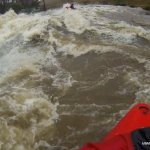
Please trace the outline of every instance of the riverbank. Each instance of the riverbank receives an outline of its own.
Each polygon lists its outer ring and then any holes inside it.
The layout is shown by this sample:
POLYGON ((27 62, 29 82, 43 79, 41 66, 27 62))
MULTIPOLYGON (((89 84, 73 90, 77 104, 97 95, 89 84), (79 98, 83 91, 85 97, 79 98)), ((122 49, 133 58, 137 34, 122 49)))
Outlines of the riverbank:
MULTIPOLYGON (((76 0, 77 3, 84 4, 101 4, 116 5, 126 6, 135 7, 140 7, 142 8, 150 11, 150 0, 131 0, 133 1, 129 0, 76 0)), ((45 0, 46 5, 47 9, 51 8, 55 8, 60 7, 64 4, 63 3, 69 2, 73 2, 73 0, 54 0, 48 1, 50 0, 45 0)))
POLYGON ((4 4, 0 3, 0 14, 2 14, 11 9, 13 9, 16 13, 23 12, 29 12, 36 11, 40 10, 40 6, 38 2, 34 1, 36 2, 33 2, 29 4, 27 3, 28 4, 16 3, 8 3, 4 4))
MULTIPOLYGON (((44 2, 38 3, 33 3, 29 5, 23 5, 20 3, 10 3, 4 6, 5 5, 0 4, 0 13, 2 13, 2 14, 9 10, 11 7, 16 13, 23 12, 32 12, 39 11, 47 9, 57 8, 62 7, 63 4, 67 2, 75 2, 72 0, 54 0, 48 1, 50 0, 45 0, 45 4, 42 3, 44 2)), ((127 0, 76 0, 76 3, 87 5, 88 4, 96 4, 113 5, 125 6, 136 7, 140 7, 146 10, 150 11, 150 0, 131 0, 133 1, 127 0)))

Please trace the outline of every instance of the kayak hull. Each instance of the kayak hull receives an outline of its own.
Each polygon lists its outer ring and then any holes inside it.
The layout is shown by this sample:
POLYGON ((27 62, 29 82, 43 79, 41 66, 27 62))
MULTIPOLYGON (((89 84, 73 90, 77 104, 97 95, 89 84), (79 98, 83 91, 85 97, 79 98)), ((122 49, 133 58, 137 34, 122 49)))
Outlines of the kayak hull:
POLYGON ((105 140, 111 139, 112 138, 117 135, 122 134, 130 133, 131 132, 138 129, 148 127, 150 126, 150 105, 146 104, 138 104, 133 107, 132 108, 123 118, 109 133, 104 139, 105 140))
MULTIPOLYGON (((109 133, 102 141, 95 143, 89 143, 84 146, 83 147, 81 150, 144 150, 139 148, 140 147, 142 147, 142 142, 139 143, 139 136, 134 138, 133 134, 134 135, 137 135, 137 133, 141 133, 137 131, 140 130, 145 130, 144 128, 146 128, 150 127, 150 105, 144 104, 138 104, 134 106, 123 118, 109 133)), ((141 137, 141 140, 147 140, 147 138, 143 137, 142 138, 143 134, 141 137)), ((147 132, 149 130, 150 132, 150 129, 146 129, 147 132)), ((145 133, 148 134, 150 133, 145 133)), ((146 148, 145 150, 147 150, 146 148)))

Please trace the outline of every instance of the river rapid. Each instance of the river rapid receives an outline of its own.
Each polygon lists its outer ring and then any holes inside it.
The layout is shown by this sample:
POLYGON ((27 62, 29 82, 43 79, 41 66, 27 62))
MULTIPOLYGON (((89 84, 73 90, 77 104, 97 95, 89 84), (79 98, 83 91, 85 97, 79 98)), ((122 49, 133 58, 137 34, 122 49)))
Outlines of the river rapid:
POLYGON ((0 15, 0 150, 77 150, 85 143, 89 141, 99 141, 106 135, 132 105, 138 102, 150 102, 150 17, 149 13, 140 8, 120 7, 122 6, 88 5, 84 6, 78 5, 76 10, 69 10, 55 9, 33 14, 17 14, 11 10, 3 15, 0 15))

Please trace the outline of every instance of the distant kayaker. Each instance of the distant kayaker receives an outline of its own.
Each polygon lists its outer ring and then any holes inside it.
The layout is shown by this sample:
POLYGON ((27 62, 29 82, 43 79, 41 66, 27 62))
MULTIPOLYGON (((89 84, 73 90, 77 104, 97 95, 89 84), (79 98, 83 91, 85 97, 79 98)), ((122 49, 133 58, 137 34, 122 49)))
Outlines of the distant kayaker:
POLYGON ((67 3, 63 5, 63 8, 66 9, 75 9, 74 4, 72 3, 67 3))
POLYGON ((72 3, 70 8, 73 9, 75 9, 74 4, 72 3))

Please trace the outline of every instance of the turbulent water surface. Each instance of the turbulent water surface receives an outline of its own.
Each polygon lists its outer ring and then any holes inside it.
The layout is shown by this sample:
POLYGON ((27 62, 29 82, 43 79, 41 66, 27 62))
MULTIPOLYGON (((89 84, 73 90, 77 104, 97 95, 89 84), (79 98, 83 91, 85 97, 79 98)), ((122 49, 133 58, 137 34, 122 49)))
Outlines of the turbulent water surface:
POLYGON ((131 106, 138 101, 149 102, 150 98, 150 17, 147 12, 139 8, 135 8, 111 6, 103 6, 90 5, 86 6, 78 6, 78 10, 66 10, 58 9, 40 13, 32 14, 16 14, 11 10, 5 14, 0 16, 0 150, 76 150, 88 141, 96 141, 102 139, 108 132, 131 106))

